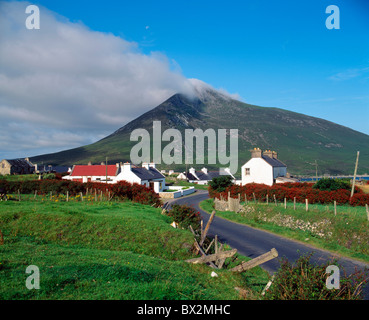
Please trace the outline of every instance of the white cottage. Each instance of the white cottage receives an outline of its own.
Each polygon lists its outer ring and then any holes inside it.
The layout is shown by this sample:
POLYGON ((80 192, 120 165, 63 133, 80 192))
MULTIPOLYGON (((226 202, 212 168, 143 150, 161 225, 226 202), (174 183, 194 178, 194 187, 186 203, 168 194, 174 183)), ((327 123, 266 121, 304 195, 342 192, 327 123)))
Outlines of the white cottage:
POLYGON ((126 181, 132 183, 137 183, 151 188, 158 193, 163 191, 166 189, 165 182, 165 176, 157 170, 154 163, 143 163, 141 168, 134 166, 127 162, 123 164, 109 165, 102 164, 100 165, 75 165, 68 176, 63 177, 63 179, 81 182, 99 182, 116 183, 120 181, 126 181))
POLYGON ((258 148, 254 148, 251 152, 251 159, 247 162, 241 167, 242 181, 242 185, 250 183, 254 183, 265 184, 270 186, 277 182, 280 183, 281 181, 281 177, 287 177, 287 166, 277 158, 277 152, 268 150, 263 152, 258 148))
POLYGON ((142 163, 142 167, 133 166, 128 162, 121 165, 121 172, 116 176, 116 181, 124 180, 133 183, 137 183, 152 188, 156 193, 162 192, 166 189, 165 182, 165 176, 157 170, 154 163, 142 163))
POLYGON ((177 177, 177 179, 186 180, 191 183, 195 183, 203 185, 207 185, 213 178, 216 178, 224 175, 229 176, 234 180, 235 180, 235 178, 230 171, 230 169, 228 168, 221 169, 222 171, 218 170, 212 171, 210 171, 205 167, 200 170, 202 171, 197 171, 193 168, 190 168, 187 174, 184 172, 180 173, 177 177))

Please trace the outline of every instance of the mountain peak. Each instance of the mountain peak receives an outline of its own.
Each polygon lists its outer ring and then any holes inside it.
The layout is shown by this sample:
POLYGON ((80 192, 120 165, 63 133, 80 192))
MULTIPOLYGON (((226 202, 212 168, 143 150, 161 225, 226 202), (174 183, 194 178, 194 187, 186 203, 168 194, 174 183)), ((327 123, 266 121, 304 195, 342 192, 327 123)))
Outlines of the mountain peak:
POLYGON ((238 95, 234 95, 230 94, 224 90, 222 89, 216 89, 214 88, 210 85, 198 79, 192 78, 194 79, 188 79, 189 82, 192 87, 194 97, 197 98, 203 102, 208 102, 217 99, 227 100, 238 99, 239 97, 238 95))

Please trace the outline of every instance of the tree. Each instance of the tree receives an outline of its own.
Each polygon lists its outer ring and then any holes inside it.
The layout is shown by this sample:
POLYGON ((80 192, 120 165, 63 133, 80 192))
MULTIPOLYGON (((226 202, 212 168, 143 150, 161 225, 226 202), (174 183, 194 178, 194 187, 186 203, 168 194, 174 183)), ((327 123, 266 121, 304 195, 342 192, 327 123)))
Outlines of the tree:
POLYGON ((314 184, 313 188, 321 190, 335 191, 340 189, 351 190, 351 187, 349 182, 342 179, 331 179, 323 178, 314 184))
POLYGON ((233 184, 232 179, 232 177, 228 176, 219 176, 221 177, 213 178, 209 183, 210 187, 215 191, 218 192, 222 192, 224 191, 233 184))

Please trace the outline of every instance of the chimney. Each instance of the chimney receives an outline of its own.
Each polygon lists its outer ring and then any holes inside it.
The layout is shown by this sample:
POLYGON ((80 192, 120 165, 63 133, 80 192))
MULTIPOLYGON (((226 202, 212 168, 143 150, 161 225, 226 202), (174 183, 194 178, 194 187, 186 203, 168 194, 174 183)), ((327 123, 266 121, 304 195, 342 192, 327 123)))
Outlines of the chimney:
POLYGON ((123 172, 126 171, 131 171, 131 163, 127 162, 123 164, 122 167, 121 166, 123 172))
POLYGON ((142 168, 144 168, 148 170, 149 170, 149 163, 143 162, 142 164, 142 168))
POLYGON ((262 152, 260 148, 255 148, 249 151, 251 151, 251 157, 254 158, 261 158, 262 152))
POLYGON ((195 170, 192 166, 189 170, 189 173, 193 175, 195 174, 195 170))
POLYGON ((88 164, 90 167, 92 165, 91 161, 89 161, 88 164))
POLYGON ((103 162, 101 162, 101 165, 105 165, 105 163, 103 162))
POLYGON ((272 152, 272 156, 274 159, 278 159, 277 156, 277 152, 273 151, 272 152))
POLYGON ((120 164, 118 163, 116 163, 116 167, 119 168, 120 164))
POLYGON ((273 151, 269 150, 265 150, 263 153, 263 156, 266 156, 270 158, 273 158, 273 151))
POLYGON ((155 163, 149 163, 149 167, 156 168, 156 167, 155 163))
POLYGON ((202 172, 206 174, 208 173, 208 169, 204 167, 204 168, 201 169, 202 172))

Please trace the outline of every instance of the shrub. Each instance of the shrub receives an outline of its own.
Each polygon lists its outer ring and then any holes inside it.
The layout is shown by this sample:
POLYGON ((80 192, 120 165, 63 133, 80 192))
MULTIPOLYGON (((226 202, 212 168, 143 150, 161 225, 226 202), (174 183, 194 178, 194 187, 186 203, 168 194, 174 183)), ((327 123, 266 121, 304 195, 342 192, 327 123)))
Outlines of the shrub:
POLYGON ((213 178, 209 183, 210 187, 215 191, 218 192, 222 192, 226 190, 226 188, 230 187, 232 184, 233 186, 232 177, 228 176, 221 176, 219 177, 213 178))
POLYGON ((187 205, 181 205, 175 204, 171 206, 171 208, 167 213, 168 216, 172 217, 175 222, 178 223, 179 228, 188 229, 190 225, 191 225, 194 231, 199 231, 201 227, 201 222, 200 213, 192 207, 187 205))
POLYGON ((314 189, 324 190, 333 191, 341 189, 350 190, 351 190, 351 186, 349 181, 341 179, 333 179, 323 178, 316 182, 313 186, 314 189))
POLYGON ((354 194, 350 200, 350 204, 353 206, 365 206, 365 204, 368 204, 369 206, 369 194, 354 194))
POLYGON ((297 202, 304 203, 307 198, 311 204, 317 203, 320 204, 329 204, 335 201, 340 205, 345 204, 358 205, 362 206, 369 202, 369 194, 364 194, 360 189, 356 189, 356 192, 350 201, 350 190, 340 189, 331 191, 314 188, 308 183, 293 183, 275 184, 271 186, 260 184, 251 183, 243 186, 237 185, 232 185, 221 192, 216 191, 210 185, 209 190, 209 194, 211 198, 223 196, 224 200, 228 198, 228 193, 229 191, 232 198, 237 198, 239 193, 242 201, 246 198, 249 200, 253 200, 254 194, 257 201, 266 201, 267 194, 269 198, 269 201, 273 201, 274 196, 278 202, 283 202, 285 197, 288 201, 293 201, 295 197, 297 202))
POLYGON ((330 265, 337 265, 335 261, 329 261, 322 265, 317 265, 310 262, 310 259, 313 253, 302 255, 293 265, 285 258, 281 259, 281 265, 276 274, 273 283, 265 295, 265 299, 274 300, 359 300, 363 299, 363 285, 367 282, 368 272, 356 271, 347 277, 343 269, 339 265, 340 273, 340 289, 328 289, 326 286, 326 280, 328 276, 325 269, 330 265))

